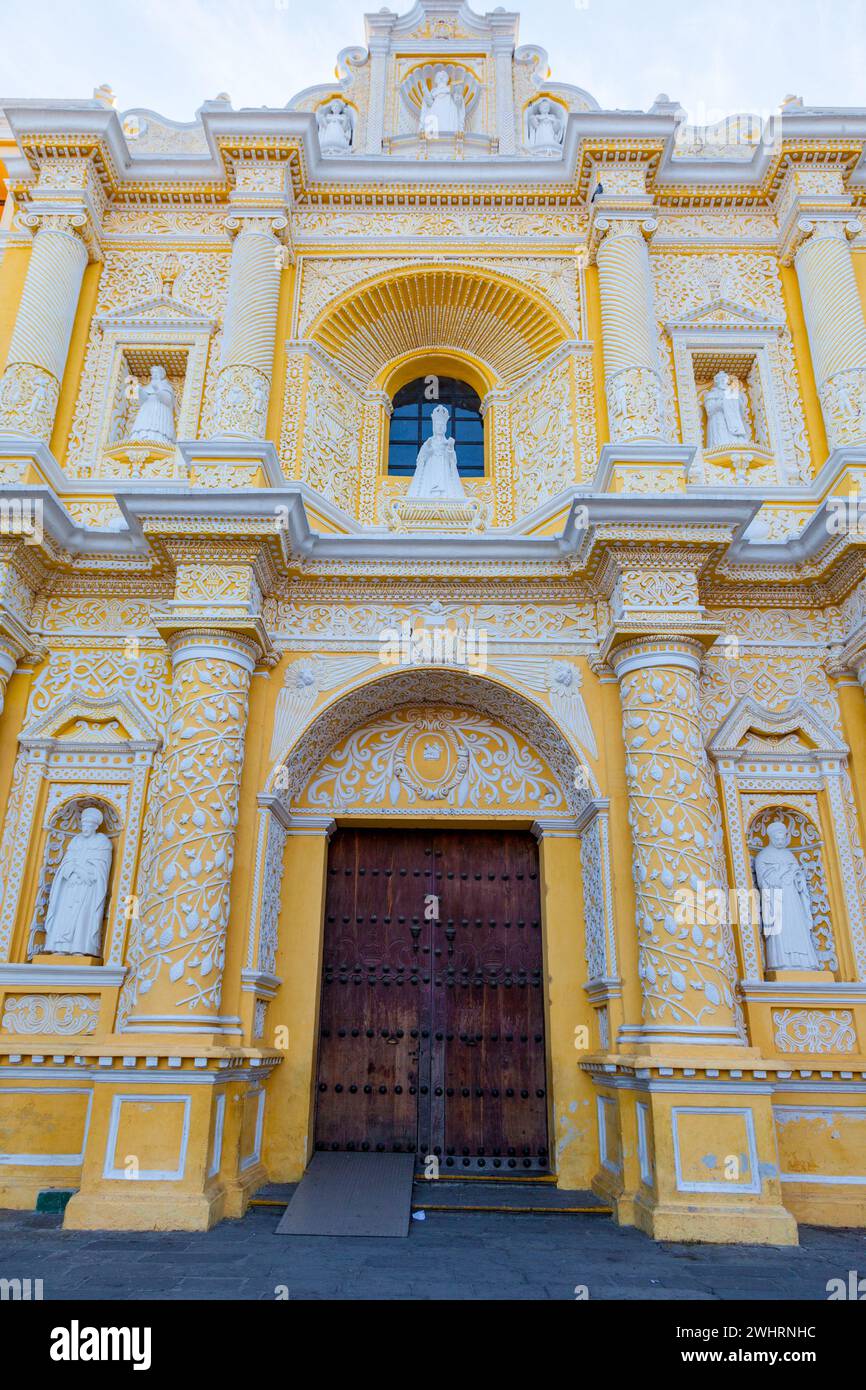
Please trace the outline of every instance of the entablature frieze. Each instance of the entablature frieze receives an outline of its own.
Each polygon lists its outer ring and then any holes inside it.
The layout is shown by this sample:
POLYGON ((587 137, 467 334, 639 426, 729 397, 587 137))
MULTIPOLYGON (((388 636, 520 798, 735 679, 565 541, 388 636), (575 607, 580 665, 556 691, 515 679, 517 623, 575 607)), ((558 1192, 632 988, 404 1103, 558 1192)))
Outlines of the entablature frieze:
POLYGON ((608 601, 622 572, 630 570, 668 576, 690 572, 697 576, 700 600, 716 607, 789 604, 810 609, 843 601, 864 577, 864 540, 853 534, 827 536, 823 503, 803 531, 789 541, 752 544, 739 539, 759 504, 745 496, 592 494, 576 488, 560 505, 561 521, 548 533, 487 532, 477 536, 401 535, 348 523, 343 533, 315 531, 315 494, 303 484, 230 490, 172 486, 159 491, 113 485, 109 490, 127 526, 112 528, 78 525, 50 487, 7 488, 10 503, 41 507, 38 531, 4 538, 4 554, 33 591, 52 589, 99 593, 109 583, 113 593, 164 593, 179 564, 253 566, 261 595, 274 594, 284 580, 302 575, 310 585, 376 584, 477 586, 527 582, 566 587, 581 602, 608 601))

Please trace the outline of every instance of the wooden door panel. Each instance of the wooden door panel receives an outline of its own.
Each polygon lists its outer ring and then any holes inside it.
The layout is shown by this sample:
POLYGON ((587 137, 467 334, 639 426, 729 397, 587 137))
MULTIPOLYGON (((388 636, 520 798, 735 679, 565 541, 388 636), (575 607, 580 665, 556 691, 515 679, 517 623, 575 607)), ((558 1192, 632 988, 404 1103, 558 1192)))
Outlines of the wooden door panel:
POLYGON ((447 1167, 509 1166, 540 1168, 548 1167, 543 981, 537 846, 530 834, 490 831, 455 837, 447 850, 448 868, 439 921, 433 928, 434 947, 444 952, 435 961, 445 963, 434 986, 434 1007, 445 1047, 443 1149, 447 1167))
POLYGON ((439 1154, 446 1169, 548 1168, 542 955, 537 845, 529 834, 507 831, 453 832, 340 830, 333 839, 329 854, 315 1140, 319 1147, 404 1150, 439 1154), (438 897, 439 919, 427 922, 423 909, 428 893, 438 897))
POLYGON ((412 926, 423 922, 422 872, 416 877, 410 860, 419 847, 400 834, 342 829, 335 834, 329 854, 319 1051, 316 1141, 322 1148, 415 1150, 417 1142, 418 1060, 422 981, 418 953, 413 950, 412 926))

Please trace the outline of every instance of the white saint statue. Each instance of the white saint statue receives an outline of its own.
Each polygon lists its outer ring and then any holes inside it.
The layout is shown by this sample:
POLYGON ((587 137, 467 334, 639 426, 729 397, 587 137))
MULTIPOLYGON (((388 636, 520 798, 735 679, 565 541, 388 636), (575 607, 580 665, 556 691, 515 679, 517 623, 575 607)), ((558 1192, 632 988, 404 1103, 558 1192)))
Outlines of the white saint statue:
POLYGON ((465 122, 465 105, 462 91, 457 86, 452 84, 445 68, 439 66, 434 73, 432 87, 428 88, 425 82, 422 88, 422 101, 419 126, 419 133, 434 137, 463 131, 465 122))
POLYGON ((743 416, 741 395, 739 389, 726 372, 721 371, 714 377, 714 384, 703 399, 707 417, 707 450, 745 444, 749 442, 748 432, 743 416))
POLYGON ((458 470, 454 439, 445 435, 450 413, 445 406, 439 405, 432 412, 432 436, 423 442, 417 456, 415 471, 407 493, 408 498, 429 500, 436 499, 465 500, 465 494, 458 470))
POLYGON ((552 102, 546 98, 542 98, 530 108, 528 116, 529 143, 532 148, 553 151, 560 149, 563 140, 564 124, 560 113, 552 102))
POLYGON ((755 858, 755 875, 761 894, 761 914, 766 946, 766 965, 771 970, 820 970, 812 934, 813 917, 810 892, 806 874, 789 845, 790 833, 783 821, 775 821, 768 828, 769 844, 760 850, 755 858))
POLYGON ((317 119, 320 147, 323 153, 337 154, 349 152, 352 145, 353 131, 351 115, 347 104, 336 97, 317 112, 317 119))
POLYGON ((129 436, 129 440, 172 446, 176 441, 174 420, 175 398, 174 390, 162 366, 155 365, 151 367, 149 383, 138 387, 138 409, 129 436))
POLYGON ((103 920, 112 856, 110 837, 98 831, 104 817, 97 808, 86 808, 81 813, 80 830, 69 842, 51 886, 45 924, 45 953, 100 956, 103 920))

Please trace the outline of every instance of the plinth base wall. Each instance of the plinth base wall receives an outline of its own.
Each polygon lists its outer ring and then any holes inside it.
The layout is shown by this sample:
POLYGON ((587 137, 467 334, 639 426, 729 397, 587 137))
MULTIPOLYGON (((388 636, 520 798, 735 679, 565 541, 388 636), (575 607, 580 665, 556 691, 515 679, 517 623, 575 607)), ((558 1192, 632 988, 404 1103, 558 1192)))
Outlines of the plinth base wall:
POLYGON ((225 1050, 221 1056, 130 1057, 102 1053, 99 1057, 55 1057, 46 1077, 12 1076, 8 1065, 0 1087, 0 1206, 34 1209, 39 1192, 49 1189, 77 1190, 66 1206, 64 1225, 68 1229, 205 1230, 224 1218, 242 1216, 254 1191, 269 1179, 261 1155, 266 1093, 264 1082, 276 1059, 225 1050))
MULTIPOLYGON (((851 1189, 839 1200, 842 1184, 802 1195, 806 1184, 788 1189, 780 1162, 777 1118, 773 1103, 775 1087, 764 1072, 756 1079, 754 1067, 721 1074, 715 1069, 651 1066, 607 1068, 617 1074, 606 1077, 604 1067, 594 1068, 600 1163, 591 1187, 596 1194, 611 1204, 619 1224, 635 1225, 658 1240, 797 1245, 797 1218, 820 1222, 827 1212, 846 1213, 846 1224, 863 1224, 863 1211, 851 1189), (788 1190, 796 1193, 797 1211, 787 1199, 788 1190)), ((864 1111, 846 1106, 843 1122, 850 1127, 852 1144, 864 1111)), ((841 1151, 837 1162, 850 1165, 852 1156, 841 1151)))
POLYGON ((810 1224, 845 1227, 866 1227, 866 1094, 856 1088, 863 1085, 863 1075, 848 1073, 841 1086, 833 1087, 812 1073, 800 1079, 797 1089, 776 1092, 773 1101, 784 1205, 800 1221, 810 1224))

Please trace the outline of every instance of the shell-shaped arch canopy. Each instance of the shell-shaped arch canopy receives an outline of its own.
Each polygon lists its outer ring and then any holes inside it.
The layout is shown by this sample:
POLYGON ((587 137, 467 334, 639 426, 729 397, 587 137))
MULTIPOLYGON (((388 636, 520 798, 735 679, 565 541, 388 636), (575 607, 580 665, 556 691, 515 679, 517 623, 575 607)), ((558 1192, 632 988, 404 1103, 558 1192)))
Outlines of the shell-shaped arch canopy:
POLYGON ((408 355, 459 349, 485 363, 497 381, 507 385, 520 379, 572 336, 556 311, 528 287, 508 278, 461 266, 423 266, 388 274, 359 285, 327 307, 312 326, 309 335, 357 381, 367 386, 375 383, 389 364, 408 355))

